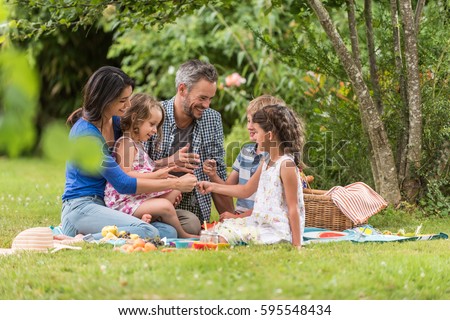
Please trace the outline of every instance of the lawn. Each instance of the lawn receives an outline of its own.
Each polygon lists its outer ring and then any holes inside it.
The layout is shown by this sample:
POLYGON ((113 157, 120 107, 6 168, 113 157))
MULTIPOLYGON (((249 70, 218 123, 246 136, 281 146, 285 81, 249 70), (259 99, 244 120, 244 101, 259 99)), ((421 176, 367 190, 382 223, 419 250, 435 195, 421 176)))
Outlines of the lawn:
MULTIPOLYGON (((23 253, 7 256, 0 256, 0 299, 300 299, 450 299, 450 242, 446 240, 373 244, 334 243, 307 245, 300 253, 286 245, 251 247, 241 247, 215 252, 181 250, 171 253, 157 252, 126 254, 113 251, 111 245, 84 244, 81 251, 60 251, 54 254, 36 253, 23 253)), ((60 221, 60 198, 64 185, 64 166, 37 159, 10 160, 0 157, 0 247, 7 248, 11 246, 12 239, 21 231, 30 227, 58 225, 60 221)), ((422 233, 450 233, 450 218, 424 218, 422 214, 412 210, 396 211, 386 210, 370 219, 369 223, 377 228, 395 231, 401 227, 410 232, 422 223, 422 233)))

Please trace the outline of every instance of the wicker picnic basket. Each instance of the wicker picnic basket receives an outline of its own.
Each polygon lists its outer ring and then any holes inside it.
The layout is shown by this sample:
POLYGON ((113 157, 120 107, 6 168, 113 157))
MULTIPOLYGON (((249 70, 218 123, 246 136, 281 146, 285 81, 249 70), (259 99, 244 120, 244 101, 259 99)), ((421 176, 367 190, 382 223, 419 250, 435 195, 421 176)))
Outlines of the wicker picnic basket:
POLYGON ((323 190, 309 189, 303 189, 306 215, 305 227, 315 227, 338 231, 342 231, 357 226, 346 216, 342 212, 333 202, 330 195, 324 195, 327 191, 323 190))

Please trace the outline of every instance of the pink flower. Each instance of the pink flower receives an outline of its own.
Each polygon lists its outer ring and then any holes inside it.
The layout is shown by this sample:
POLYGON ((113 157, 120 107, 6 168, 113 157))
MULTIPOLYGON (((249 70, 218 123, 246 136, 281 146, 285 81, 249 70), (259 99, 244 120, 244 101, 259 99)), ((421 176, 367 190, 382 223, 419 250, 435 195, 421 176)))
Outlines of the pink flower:
POLYGON ((236 72, 235 72, 230 75, 228 75, 225 79, 225 83, 227 87, 231 87, 234 86, 238 87, 242 84, 246 83, 246 79, 242 77, 236 72))

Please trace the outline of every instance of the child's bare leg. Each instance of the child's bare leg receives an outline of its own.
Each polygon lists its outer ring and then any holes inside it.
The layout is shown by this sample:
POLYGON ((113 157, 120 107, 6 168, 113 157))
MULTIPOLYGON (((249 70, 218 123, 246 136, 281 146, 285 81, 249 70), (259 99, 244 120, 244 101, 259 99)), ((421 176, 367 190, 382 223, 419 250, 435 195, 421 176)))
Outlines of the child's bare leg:
POLYGON ((173 190, 168 193, 162 195, 157 198, 163 198, 168 200, 174 205, 177 198, 181 193, 181 191, 177 190, 173 190))
POLYGON ((160 217, 164 223, 166 223, 174 227, 177 231, 178 237, 182 238, 186 238, 199 237, 196 235, 190 234, 184 231, 178 219, 174 206, 167 199, 157 198, 153 198, 145 201, 137 208, 135 212, 135 216, 146 214, 152 214, 153 219, 160 217))

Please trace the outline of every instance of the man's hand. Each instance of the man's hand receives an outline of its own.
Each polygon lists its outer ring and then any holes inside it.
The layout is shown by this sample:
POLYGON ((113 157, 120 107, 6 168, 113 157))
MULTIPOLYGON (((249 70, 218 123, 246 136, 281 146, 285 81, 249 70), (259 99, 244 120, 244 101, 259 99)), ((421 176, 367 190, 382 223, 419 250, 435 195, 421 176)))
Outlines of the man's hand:
POLYGON ((193 173, 198 166, 200 162, 200 156, 195 153, 188 153, 190 145, 191 144, 187 144, 187 145, 180 149, 174 154, 170 158, 169 163, 172 162, 176 164, 176 167, 171 171, 176 172, 182 172, 193 173))

